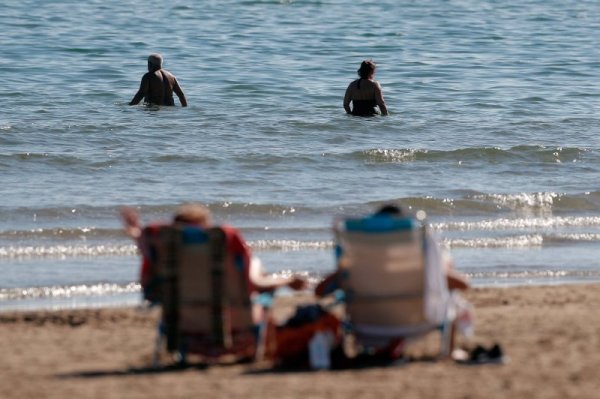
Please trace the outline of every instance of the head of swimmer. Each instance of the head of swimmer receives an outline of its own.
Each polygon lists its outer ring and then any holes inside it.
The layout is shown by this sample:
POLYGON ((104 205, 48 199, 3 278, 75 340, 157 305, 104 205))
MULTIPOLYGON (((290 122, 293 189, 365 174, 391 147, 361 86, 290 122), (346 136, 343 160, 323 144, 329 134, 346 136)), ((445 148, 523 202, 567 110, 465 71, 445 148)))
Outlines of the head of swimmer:
POLYGON ((156 53, 154 53, 149 55, 148 60, 148 69, 150 72, 158 70, 162 68, 163 58, 160 54, 156 53))
POLYGON ((361 64, 359 70, 358 68, 357 72, 360 78, 365 79, 372 79, 375 73, 376 67, 375 63, 371 60, 364 60, 361 64))

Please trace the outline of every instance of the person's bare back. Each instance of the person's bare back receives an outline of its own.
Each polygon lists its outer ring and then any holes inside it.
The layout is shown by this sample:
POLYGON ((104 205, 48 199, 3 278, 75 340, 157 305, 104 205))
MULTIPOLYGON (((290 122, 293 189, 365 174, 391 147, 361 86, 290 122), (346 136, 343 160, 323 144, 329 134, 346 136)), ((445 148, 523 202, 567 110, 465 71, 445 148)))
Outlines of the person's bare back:
POLYGON ((363 61, 358 72, 360 78, 350 83, 345 94, 343 104, 344 108, 348 114, 359 116, 372 116, 377 114, 376 107, 378 107, 382 115, 387 115, 388 111, 384 101, 381 87, 378 82, 373 79, 375 71, 375 64, 371 61, 363 61), (349 106, 352 102, 352 108, 349 106))
POLYGON ((161 105, 174 106, 173 92, 177 95, 183 107, 187 106, 187 101, 183 92, 179 85, 175 76, 162 68, 162 57, 157 54, 151 54, 148 59, 148 71, 142 78, 139 90, 128 105, 137 105, 143 98, 145 103, 157 105, 161 105))

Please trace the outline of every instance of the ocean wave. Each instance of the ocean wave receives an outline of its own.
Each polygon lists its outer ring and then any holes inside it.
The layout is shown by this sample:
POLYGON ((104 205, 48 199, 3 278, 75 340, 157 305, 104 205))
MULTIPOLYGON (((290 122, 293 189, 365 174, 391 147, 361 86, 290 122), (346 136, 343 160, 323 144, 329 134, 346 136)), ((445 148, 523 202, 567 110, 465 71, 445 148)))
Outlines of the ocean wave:
POLYGON ((472 199, 491 203, 503 207, 511 209, 528 208, 540 208, 549 207, 553 205, 556 199, 560 196, 558 193, 550 192, 538 192, 534 193, 499 194, 482 194, 473 196, 472 199))
POLYGON ((554 212, 565 212, 600 211, 600 191, 570 194, 550 192, 514 193, 488 193, 472 192, 446 198, 424 197, 401 198, 393 201, 409 209, 416 210, 421 209, 431 214, 476 215, 495 215, 507 212, 517 212, 550 215, 554 212))
POLYGON ((259 250, 268 251, 294 251, 317 250, 333 249, 333 241, 309 241, 287 240, 258 240, 256 241, 251 241, 247 244, 254 250, 261 251, 259 250))
MULTIPOLYGON (((108 219, 117 220, 121 204, 110 206, 91 206, 83 204, 72 204, 60 207, 30 208, 18 208, 0 207, 0 218, 7 220, 22 218, 34 221, 42 219, 67 219, 82 218, 91 220, 98 219, 108 219)), ((276 204, 238 203, 227 201, 218 201, 209 203, 201 203, 217 216, 228 215, 234 216, 239 215, 259 216, 264 215, 282 215, 293 214, 298 211, 309 213, 315 210, 320 213, 320 209, 299 206, 276 204)), ((168 204, 140 204, 132 205, 144 219, 153 220, 168 220, 175 212, 180 203, 172 203, 168 204)))
POLYGON ((600 233, 566 233, 564 234, 550 234, 545 236, 544 241, 550 243, 554 243, 559 244, 563 243, 594 242, 600 242, 600 233))
POLYGON ((544 229, 564 227, 591 227, 600 226, 600 216, 578 217, 568 217, 552 216, 554 217, 534 218, 519 218, 511 219, 505 218, 490 220, 463 222, 434 223, 432 226, 435 230, 454 231, 481 230, 488 231, 523 229, 544 229))
POLYGON ((59 245, 37 246, 16 246, 0 247, 0 259, 42 258, 56 258, 79 257, 118 256, 128 256, 137 255, 138 251, 137 246, 132 244, 128 245, 108 245, 59 245))
MULTIPOLYGON (((30 152, 20 152, 22 153, 4 154, 0 154, 0 162, 9 165, 15 166, 25 163, 40 163, 46 165, 60 167, 97 169, 107 168, 121 163, 125 164, 131 162, 131 157, 123 157, 111 155, 109 160, 90 157, 83 157, 62 153, 30 152)), ((203 155, 185 154, 172 154, 168 155, 153 155, 144 157, 143 163, 156 163, 163 164, 167 163, 184 164, 215 164, 219 162, 218 158, 203 155)))
MULTIPOLYGON (((274 217, 296 215, 304 217, 319 216, 330 220, 337 215, 365 214, 386 203, 394 202, 410 210, 423 210, 430 214, 475 215, 489 214, 493 216, 507 211, 564 212, 600 211, 600 191, 592 191, 579 193, 535 192, 505 193, 484 193, 470 190, 451 193, 445 197, 426 196, 393 198, 365 203, 343 203, 333 206, 328 205, 322 206, 293 205, 278 203, 263 203, 220 201, 203 203, 218 219, 229 218, 235 222, 235 218, 248 218, 274 217)), ((23 220, 35 222, 42 219, 94 220, 103 219, 118 220, 120 204, 105 206, 91 206, 83 204, 71 204, 61 207, 29 208, 0 207, 0 220, 11 221, 23 220)), ((136 208, 145 220, 169 220, 177 208, 179 203, 163 204, 134 204, 136 208)))
MULTIPOLYGON (((10 246, 0 247, 0 259, 55 258, 88 257, 113 256, 134 256, 138 255, 138 250, 136 245, 132 244, 120 244, 90 245, 66 245, 10 246)), ((331 249, 333 245, 332 241, 303 241, 295 240, 275 239, 273 240, 262 240, 248 241, 247 244, 252 250, 259 251, 291 251, 324 250, 331 249)))
MULTIPOLYGON (((459 238, 443 238, 441 244, 448 248, 532 248, 565 244, 592 243, 600 242, 600 233, 578 232, 571 233, 544 233, 518 234, 507 236, 502 236, 459 238)), ((0 259, 60 258, 58 259, 81 257, 124 256, 138 256, 137 246, 133 244, 65 245, 55 245, 21 246, 17 245, 0 247, 0 259)), ((335 246, 333 240, 310 240, 274 239, 265 239, 261 240, 251 240, 247 242, 252 251, 264 252, 329 251, 335 246)))
POLYGON ((376 148, 339 154, 325 153, 324 156, 340 156, 370 163, 401 163, 423 161, 442 161, 465 162, 473 161, 486 162, 494 164, 502 162, 519 161, 525 160, 529 163, 533 162, 548 163, 576 162, 592 151, 588 148, 570 147, 554 147, 522 145, 508 148, 494 147, 483 147, 463 148, 448 150, 434 150, 407 148, 376 148))
POLYGON ((560 279, 560 281, 569 280, 585 279, 587 281, 600 278, 600 270, 554 270, 548 269, 546 270, 530 270, 508 271, 489 271, 467 272, 463 273, 471 280, 489 280, 499 284, 504 280, 527 280, 538 281, 546 279, 560 279))
MULTIPOLYGON (((77 156, 66 153, 34 152, 18 152, 7 154, 0 154, 0 162, 15 167, 25 164, 41 164, 56 167, 67 167, 75 170, 80 168, 89 169, 101 169, 119 165, 129 164, 133 162, 141 162, 149 164, 190 166, 194 165, 200 166, 217 165, 223 163, 223 157, 217 157, 206 154, 180 153, 166 154, 149 154, 139 159, 132 158, 131 155, 123 156, 111 154, 107 160, 105 156, 77 156)), ((230 160, 244 165, 249 168, 261 168, 281 164, 288 164, 292 161, 304 166, 317 162, 320 157, 319 153, 307 155, 288 153, 275 154, 261 153, 246 153, 234 157, 230 160)), ((83 130, 83 126, 78 127, 83 130)))
POLYGON ((87 227, 68 228, 37 228, 26 230, 14 230, 0 231, 0 238, 9 239, 36 239, 36 240, 49 238, 54 239, 61 239, 65 240, 74 239, 107 238, 124 237, 125 234, 122 228, 118 228, 110 229, 87 227))
POLYGON ((73 155, 46 153, 23 152, 21 153, 16 153, 8 155, 4 154, 0 155, 0 160, 5 162, 9 161, 28 162, 36 162, 40 161, 47 164, 62 166, 81 165, 88 163, 84 159, 73 155))
POLYGON ((441 242, 445 247, 452 248, 523 248, 542 247, 544 243, 544 238, 542 234, 534 234, 530 235, 520 235, 505 237, 480 237, 469 239, 445 239, 441 242))
POLYGON ((469 248, 473 249, 484 248, 524 248, 547 247, 556 245, 586 243, 596 243, 600 242, 600 233, 552 233, 550 234, 530 234, 496 237, 478 237, 467 239, 459 238, 442 240, 442 245, 448 248, 469 248))
POLYGON ((104 283, 90 284, 38 287, 14 288, 8 288, 0 289, 0 301, 28 299, 68 298, 90 296, 103 296, 127 293, 135 293, 141 290, 140 284, 131 282, 124 284, 104 283))
POLYGON ((205 164, 218 163, 219 159, 214 157, 209 156, 204 154, 200 155, 188 154, 168 154, 164 155, 153 156, 148 158, 145 160, 152 162, 165 163, 169 163, 173 162, 177 163, 194 164, 205 164))
MULTIPOLYGON (((101 297, 109 297, 114 295, 131 294, 141 293, 141 286, 137 281, 128 283, 103 283, 68 285, 58 285, 34 287, 12 288, 6 288, 0 289, 0 303, 12 301, 31 300, 57 300, 70 298, 101 297)), ((568 281, 583 280, 587 281, 600 279, 600 270, 577 270, 551 269, 541 268, 543 269, 521 270, 461 270, 475 284, 487 281, 492 281, 496 284, 508 283, 512 280, 523 280, 543 282, 549 280, 568 281)), ((301 274, 308 280, 311 287, 315 286, 324 276, 320 274, 306 272, 301 274)), ((285 270, 272 274, 273 277, 288 277, 297 273, 296 271, 285 270)))
MULTIPOLYGON (((37 228, 25 230, 12 230, 0 231, 0 239, 25 241, 28 240, 60 240, 64 241, 71 240, 115 240, 127 237, 123 228, 105 228, 85 227, 67 228, 58 227, 56 228, 37 228)), ((274 226, 270 225, 262 225, 242 228, 244 235, 271 233, 280 236, 295 235, 293 236, 322 234, 330 231, 329 224, 325 227, 310 227, 300 226, 296 227, 282 226, 274 226)))
MULTIPOLYGON (((100 282, 91 284, 59 285, 31 287, 7 288, 0 289, 0 308, 3 302, 8 301, 30 300, 32 299, 41 300, 91 297, 107 297, 115 295, 128 294, 135 294, 141 292, 141 286, 139 282, 117 283, 106 283, 100 282)), ((288 278, 294 275, 302 275, 308 282, 312 288, 322 279, 323 275, 312 272, 302 272, 287 270, 282 270, 276 273, 269 274, 269 277, 276 278, 288 278)))

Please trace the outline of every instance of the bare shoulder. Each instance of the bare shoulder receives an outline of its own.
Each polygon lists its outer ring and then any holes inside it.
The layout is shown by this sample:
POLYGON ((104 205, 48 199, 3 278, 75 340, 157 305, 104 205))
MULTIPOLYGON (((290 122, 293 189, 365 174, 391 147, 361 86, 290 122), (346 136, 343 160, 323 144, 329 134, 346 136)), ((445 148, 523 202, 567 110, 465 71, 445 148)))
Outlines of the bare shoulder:
POLYGON ((348 85, 347 90, 356 90, 360 87, 358 85, 359 79, 357 79, 353 81, 348 85))
POLYGON ((171 85, 174 85, 178 84, 177 77, 176 79, 175 75, 170 72, 166 70, 162 70, 165 72, 166 79, 167 78, 171 85))

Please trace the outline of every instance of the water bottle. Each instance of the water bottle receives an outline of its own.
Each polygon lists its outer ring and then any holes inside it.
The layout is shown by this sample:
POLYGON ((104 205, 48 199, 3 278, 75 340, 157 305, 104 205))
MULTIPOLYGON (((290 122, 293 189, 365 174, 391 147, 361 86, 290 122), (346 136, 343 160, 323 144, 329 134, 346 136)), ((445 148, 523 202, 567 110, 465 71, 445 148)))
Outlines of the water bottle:
POLYGON ((456 313, 456 319, 458 331, 461 335, 469 339, 474 336, 474 327, 472 309, 472 305, 470 304, 460 296, 455 297, 456 313))
POLYGON ((329 369, 331 365, 330 360, 330 343, 332 339, 330 332, 324 332, 320 331, 315 333, 309 344, 309 359, 311 368, 316 370, 329 369))

